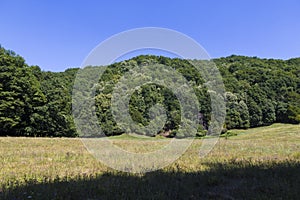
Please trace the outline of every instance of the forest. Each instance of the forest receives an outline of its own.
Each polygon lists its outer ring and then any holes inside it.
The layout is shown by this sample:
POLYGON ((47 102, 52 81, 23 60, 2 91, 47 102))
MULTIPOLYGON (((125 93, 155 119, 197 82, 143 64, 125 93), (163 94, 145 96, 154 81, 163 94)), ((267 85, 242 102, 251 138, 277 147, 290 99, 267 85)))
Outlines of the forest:
MULTIPOLYGON (((0 46, 0 136, 66 137, 77 137, 81 135, 76 129, 72 112, 72 94, 74 81, 79 68, 71 68, 61 72, 42 71, 40 67, 27 65, 25 59, 15 53, 0 46)), ((270 59, 231 55, 233 56, 212 59, 221 74, 226 91, 223 95, 226 103, 226 115, 222 133, 232 129, 246 129, 252 127, 266 126, 275 123, 283 123, 300 124, 300 58, 293 58, 288 60, 270 59)), ((141 55, 128 60, 112 64, 108 66, 96 85, 94 98, 98 122, 106 136, 110 136, 123 134, 124 130, 115 122, 110 104, 114 87, 125 73, 131 68, 150 64, 170 66, 183 75, 192 86, 199 102, 201 119, 196 135, 200 137, 206 135, 211 116, 211 101, 203 78, 188 60, 149 55, 141 55)), ((160 103, 166 110, 166 122, 162 130, 155 132, 137 133, 150 136, 161 135, 173 137, 180 133, 176 132, 180 125, 180 104, 171 90, 158 84, 149 84, 141 87, 133 93, 130 100, 129 109, 132 120, 143 126, 148 126, 151 117, 149 111, 154 104, 160 103)), ((84 112, 74 114, 84 117, 84 112)))

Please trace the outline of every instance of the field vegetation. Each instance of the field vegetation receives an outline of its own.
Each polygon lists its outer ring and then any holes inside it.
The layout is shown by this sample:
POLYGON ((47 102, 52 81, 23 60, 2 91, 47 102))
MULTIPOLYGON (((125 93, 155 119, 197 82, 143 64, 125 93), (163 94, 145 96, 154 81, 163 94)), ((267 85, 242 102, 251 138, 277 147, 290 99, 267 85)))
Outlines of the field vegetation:
MULTIPOLYGON (((0 199, 197 199, 201 198, 208 199, 298 199, 300 184, 300 125, 278 124, 273 125, 245 130, 230 130, 229 134, 221 137, 211 152, 204 158, 199 158, 199 149, 203 139, 195 139, 187 151, 175 162, 161 170, 145 173, 136 174, 119 172, 104 165, 93 157, 85 148, 79 138, 42 138, 4 137, 0 138, 0 199)), ((111 142, 126 150, 139 152, 144 151, 155 150, 172 139, 157 137, 159 138, 142 139, 127 135, 110 137, 111 142)))

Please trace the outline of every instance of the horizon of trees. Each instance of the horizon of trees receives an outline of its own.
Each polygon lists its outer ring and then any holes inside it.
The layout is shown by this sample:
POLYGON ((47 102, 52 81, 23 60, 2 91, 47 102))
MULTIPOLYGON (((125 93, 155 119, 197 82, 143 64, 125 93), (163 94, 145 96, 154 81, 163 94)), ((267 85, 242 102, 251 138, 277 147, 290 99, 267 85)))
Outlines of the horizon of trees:
MULTIPOLYGON (((75 126, 72 114, 72 91, 74 81, 79 68, 68 69, 63 72, 42 71, 39 66, 28 66, 23 58, 15 53, 0 46, 0 136, 32 136, 75 137, 80 135, 75 126)), ((223 58, 213 59, 222 76, 226 91, 222 96, 226 101, 226 115, 223 129, 246 129, 252 127, 269 125, 276 122, 300 124, 300 57, 287 60, 271 59, 262 59, 255 57, 238 56, 234 55, 223 58)), ((111 104, 112 93, 116 85, 124 74, 134 67, 146 65, 168 65, 184 76, 194 90, 200 105, 200 122, 197 128, 197 136, 204 136, 207 132, 207 128, 211 122, 211 100, 204 79, 189 61, 176 58, 172 59, 160 56, 141 55, 137 57, 108 66, 106 70, 96 85, 94 98, 96 105, 96 113, 101 127, 105 135, 110 136, 125 133, 113 118, 111 104)), ((188 136, 178 131, 181 122, 180 107, 178 99, 169 89, 158 84, 149 84, 141 87, 133 93, 130 99, 129 110, 132 120, 142 126, 147 126, 151 121, 151 107, 159 102, 166 110, 166 123, 160 131, 153 131, 137 133, 152 136, 160 134, 172 137, 181 134, 188 136)), ((81 110, 76 115, 86 117, 85 113, 81 110)), ((127 87, 119 84, 118 87, 127 87)), ((139 76, 138 73, 132 76, 139 76)))

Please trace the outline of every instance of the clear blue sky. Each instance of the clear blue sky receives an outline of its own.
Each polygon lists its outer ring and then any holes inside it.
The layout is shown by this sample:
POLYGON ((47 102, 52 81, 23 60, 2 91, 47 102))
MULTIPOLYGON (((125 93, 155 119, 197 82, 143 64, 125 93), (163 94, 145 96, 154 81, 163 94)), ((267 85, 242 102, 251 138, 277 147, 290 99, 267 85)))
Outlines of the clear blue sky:
POLYGON ((83 60, 92 49, 102 41, 112 35, 129 29, 141 27, 162 27, 177 30, 193 38, 207 50, 211 57, 219 57, 234 54, 267 58, 276 58, 287 59, 293 57, 300 57, 300 0, 209 0, 205 1, 197 0, 175 0, 171 1, 163 0, 140 1, 119 0, 102 0, 95 1, 89 0, 81 1, 53 0, 49 1, 27 0, 0 0, 0 44, 7 49, 11 49, 25 58, 29 65, 39 65, 43 70, 62 71, 67 68, 80 66, 83 60))

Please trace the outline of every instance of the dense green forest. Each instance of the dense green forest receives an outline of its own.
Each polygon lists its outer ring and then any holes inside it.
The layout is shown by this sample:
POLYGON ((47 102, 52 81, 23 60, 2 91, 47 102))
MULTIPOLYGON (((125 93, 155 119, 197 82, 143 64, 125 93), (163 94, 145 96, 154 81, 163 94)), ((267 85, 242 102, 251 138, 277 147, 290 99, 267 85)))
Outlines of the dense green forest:
MULTIPOLYGON (((0 136, 35 136, 74 137, 80 134, 76 130, 72 114, 72 89, 78 68, 68 69, 63 72, 44 72, 37 66, 28 66, 23 58, 11 51, 0 47, 0 136)), ((300 58, 286 60, 270 59, 262 59, 255 57, 233 56, 213 60, 222 75, 226 90, 223 95, 226 100, 226 114, 224 130, 236 128, 245 128, 269 125, 276 122, 285 123, 300 123, 300 58)), ((114 87, 120 79, 130 68, 147 64, 166 65, 181 73, 192 86, 199 102, 200 108, 200 121, 198 129, 198 136, 205 135, 210 124, 211 110, 211 100, 203 78, 189 61, 176 58, 172 59, 160 56, 139 56, 131 59, 110 65, 100 79, 95 89, 96 93, 94 97, 96 105, 96 110, 100 125, 105 134, 109 136, 122 134, 124 132, 114 121, 110 104, 114 87)), ((151 117, 149 111, 154 104, 159 103, 165 107, 167 119, 162 131, 142 133, 151 136, 158 134, 170 136, 176 136, 180 122, 180 105, 172 91, 158 84, 150 84, 141 87, 132 94, 129 107, 132 119, 142 126, 148 125, 151 117)), ((77 113, 83 117, 85 113, 77 113)))

